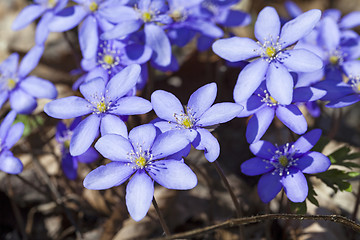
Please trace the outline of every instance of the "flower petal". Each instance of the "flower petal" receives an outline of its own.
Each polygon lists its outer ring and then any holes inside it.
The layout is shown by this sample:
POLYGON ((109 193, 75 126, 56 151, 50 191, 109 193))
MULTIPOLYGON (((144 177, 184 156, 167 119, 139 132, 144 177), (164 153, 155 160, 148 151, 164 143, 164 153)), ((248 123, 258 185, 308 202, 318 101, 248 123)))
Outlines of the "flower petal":
POLYGON ((51 21, 48 26, 50 31, 53 32, 63 32, 71 29, 78 25, 86 16, 88 13, 83 6, 77 5, 75 5, 67 8, 56 14, 56 15, 51 21))
POLYGON ((137 149, 138 146, 141 146, 143 150, 149 150, 151 147, 155 139, 156 135, 156 128, 151 124, 145 124, 134 128, 129 132, 129 139, 131 142, 134 149, 137 149))
POLYGON ((34 97, 39 98, 46 98, 53 99, 57 97, 57 91, 54 85, 50 81, 33 76, 30 76, 20 82, 19 86, 29 94, 34 97))
POLYGON ((290 129, 297 134, 302 134, 306 132, 307 128, 307 123, 305 118, 302 113, 297 106, 292 104, 292 105, 283 106, 279 105, 276 111, 276 115, 279 119, 281 121, 290 129))
POLYGON ((71 180, 75 180, 77 177, 77 173, 78 165, 77 161, 73 159, 73 158, 68 151, 67 153, 64 154, 62 158, 61 165, 63 171, 67 178, 71 180))
POLYGON ((12 110, 6 116, 0 125, 0 139, 4 140, 7 136, 11 126, 13 123, 15 119, 17 114, 16 111, 12 110))
POLYGON ((82 154, 74 157, 77 161, 88 164, 93 162, 99 158, 99 153, 92 147, 91 147, 82 154))
POLYGON ((255 91, 260 85, 263 80, 264 80, 266 72, 267 72, 269 64, 268 62, 262 59, 258 59, 245 66, 245 67, 240 73, 237 80, 234 90, 233 95, 235 102, 239 103, 242 102, 246 101, 255 91))
POLYGON ((12 24, 12 30, 17 31, 25 27, 33 21, 42 15, 46 10, 47 9, 43 6, 39 4, 33 4, 28 6, 27 6, 24 8, 22 10, 16 18, 12 24))
POLYGON ((14 124, 9 130, 5 139, 3 138, 1 139, 5 142, 4 145, 9 149, 19 140, 20 140, 21 137, 24 131, 24 124, 20 122, 19 122, 15 124, 14 124))
POLYGON ((319 44, 324 47, 327 51, 332 52, 338 49, 340 42, 340 38, 341 38, 340 34, 340 30, 335 20, 330 17, 326 17, 321 20, 321 22, 319 32, 319 44))
POLYGON ((259 140, 263 136, 270 125, 275 115, 275 111, 273 108, 267 107, 262 108, 262 109, 255 113, 253 117, 249 120, 246 131, 246 138, 249 143, 253 143, 259 140))
POLYGON ((277 12, 276 11, 273 7, 266 7, 262 10, 261 10, 255 23, 255 27, 254 31, 256 39, 257 39, 262 43, 263 43, 271 37, 275 40, 279 35, 280 31, 280 19, 277 12))
POLYGON ((235 62, 259 56, 258 49, 261 47, 253 40, 248 38, 232 37, 233 38, 222 39, 216 40, 212 46, 212 48, 215 54, 216 54, 222 58, 232 62, 235 62))
POLYGON ((129 140, 127 139, 122 136, 114 134, 109 134, 104 136, 103 136, 97 141, 95 145, 95 149, 100 152, 101 155, 113 161, 130 162, 129 155, 129 153, 133 152, 134 150, 129 140))
POLYGON ((324 90, 312 87, 297 87, 299 88, 295 88, 293 94, 293 101, 296 102, 310 102, 315 101, 321 98, 326 95, 326 91, 324 90))
POLYGON ((131 179, 128 184, 126 188, 126 203, 128 211, 131 216, 135 221, 139 221, 146 216, 151 204, 153 198, 154 190, 154 184, 152 179, 143 171, 138 171, 131 179))
POLYGON ((282 183, 286 194, 289 199, 293 202, 303 202, 306 198, 308 194, 308 187, 307 182, 305 177, 301 171, 295 168, 291 167, 290 169, 289 167, 289 174, 286 174, 282 179, 282 183))
POLYGON ((19 77, 24 77, 28 75, 38 64, 41 57, 44 51, 44 46, 40 45, 42 46, 35 45, 23 58, 19 66, 19 70, 18 71, 19 77))
POLYGON ((123 97, 118 100, 115 105, 115 106, 111 107, 111 108, 110 112, 117 115, 128 115, 143 114, 148 112, 152 110, 152 104, 147 100, 143 98, 135 96, 130 96, 128 97, 123 97))
POLYGON ((178 98, 176 98, 176 96, 169 92, 162 90, 158 90, 154 92, 153 92, 151 96, 151 102, 153 106, 153 108, 157 116, 162 119, 172 122, 175 122, 176 118, 175 120, 174 114, 180 114, 184 113, 184 110, 182 105, 178 98))
POLYGON ((108 7, 103 7, 98 10, 99 14, 104 18, 109 21, 113 23, 119 23, 125 21, 133 20, 137 20, 138 18, 138 14, 134 8, 128 6, 124 6, 119 4, 113 5, 115 4, 112 4, 108 7))
POLYGON ((270 162, 258 157, 254 157, 246 161, 241 164, 241 172, 249 176, 254 176, 263 174, 271 171, 274 170, 274 166, 269 163, 270 162))
POLYGON ((287 55, 283 60, 282 59, 283 64, 290 70, 297 72, 313 72, 318 70, 322 68, 323 66, 323 61, 318 56, 311 52, 307 50, 303 49, 294 49, 292 50, 288 50, 283 53, 287 55))
POLYGON ((281 104, 287 105, 291 103, 292 102, 294 81, 292 77, 288 70, 281 64, 279 63, 272 62, 269 67, 266 78, 266 85, 269 92, 271 96, 281 104))
POLYGON ((88 114, 92 112, 92 109, 89 103, 89 102, 82 98, 75 96, 71 96, 69 97, 63 98, 51 101, 45 105, 44 110, 45 113, 54 118, 63 119, 76 118, 74 117, 82 116, 88 114))
POLYGON ((91 15, 88 15, 80 26, 79 31, 79 37, 78 37, 81 50, 82 54, 85 59, 89 59, 93 57, 97 57, 96 54, 99 41, 98 32, 98 25, 95 17, 91 15))
POLYGON ((10 105, 12 109, 21 114, 29 114, 36 108, 37 104, 36 100, 30 95, 26 92, 21 89, 22 88, 18 88, 12 92, 10 96, 10 105))
POLYGON ((344 16, 341 20, 339 24, 339 27, 343 29, 348 29, 353 28, 360 25, 360 11, 354 11, 344 16))
POLYGON ((99 132, 100 118, 98 115, 92 114, 80 122, 78 126, 74 130, 70 144, 70 152, 72 156, 77 156, 82 154, 90 147, 94 140, 98 135, 99 132))
POLYGON ((125 37, 130 34, 137 31, 141 26, 142 25, 142 21, 136 20, 128 20, 130 21, 125 21, 118 24, 116 26, 105 32, 100 36, 100 39, 105 40, 116 39, 120 38, 125 37))
POLYGON ((101 136, 103 136, 109 134, 115 134, 125 137, 123 138, 128 138, 128 132, 126 124, 117 116, 110 114, 106 114, 102 117, 100 127, 101 136))
POLYGON ((250 144, 250 150, 255 156, 266 159, 271 159, 277 149, 273 144, 267 141, 266 141, 261 140, 254 143, 250 144))
POLYGON ((319 129, 314 129, 299 137, 293 145, 295 150, 298 155, 301 155, 311 150, 316 143, 317 143, 321 136, 322 131, 319 129))
POLYGON ((255 94, 251 96, 250 97, 247 101, 242 103, 237 103, 240 104, 240 105, 245 107, 244 108, 237 116, 238 117, 247 117, 254 114, 256 112, 260 110, 261 108, 266 107, 266 103, 262 101, 261 97, 260 97, 255 94))
POLYGON ((195 139, 193 143, 194 147, 199 150, 204 150, 204 154, 206 159, 210 162, 213 162, 219 157, 220 153, 220 146, 218 140, 206 129, 199 128, 197 129, 199 140, 195 139))
POLYGON ((18 158, 14 157, 12 153, 9 151, 4 151, 0 156, 0 170, 10 174, 17 174, 23 171, 23 165, 22 163, 18 158))
POLYGON ((317 9, 312 9, 300 15, 294 19, 286 23, 282 28, 279 42, 283 44, 282 48, 284 48, 291 45, 296 42, 303 37, 309 34, 313 29, 320 19, 321 15, 321 11, 317 9))
POLYGON ((281 190, 282 189, 281 178, 278 173, 272 174, 272 172, 271 172, 264 175, 259 179, 258 186, 258 193, 260 198, 264 203, 268 203, 269 202, 276 197, 276 196, 281 190))
POLYGON ((209 109, 214 102, 216 97, 217 91, 217 87, 216 83, 210 83, 203 86, 198 89, 190 96, 187 107, 191 110, 194 115, 195 118, 199 118, 205 111, 209 109))
POLYGON ((104 97, 105 89, 105 83, 103 79, 99 77, 92 79, 80 85, 79 89, 81 93, 88 102, 97 104, 96 103, 100 102, 101 98, 104 97))
POLYGON ((153 159, 160 159, 175 153, 181 150, 186 147, 189 143, 189 139, 187 139, 186 135, 183 134, 183 131, 172 130, 161 134, 157 136, 153 144, 152 149, 153 159))
POLYGON ((242 106, 236 103, 224 102, 220 103, 215 104, 207 110, 201 115, 200 119, 196 124, 196 125, 201 126, 209 126, 213 125, 227 122, 239 115, 243 108, 242 106))
POLYGON ((175 160, 160 160, 162 161, 157 161, 152 164, 148 172, 151 177, 158 183, 164 187, 170 189, 182 190, 186 190, 194 188, 197 184, 197 178, 195 174, 186 164, 181 161, 175 160))
POLYGON ((353 94, 355 95, 351 95, 340 98, 336 100, 330 101, 326 106, 326 107, 333 108, 339 108, 351 105, 359 101, 360 101, 360 96, 353 94))
POLYGON ((159 26, 155 24, 145 24, 144 30, 145 34, 145 41, 146 45, 150 47, 153 51, 153 59, 156 64, 160 66, 166 66, 170 64, 171 62, 171 47, 170 42, 166 34, 163 29, 159 26))
POLYGON ((0 65, 0 72, 9 72, 13 74, 15 74, 17 70, 18 66, 19 58, 19 54, 17 53, 12 53, 9 57, 4 60, 0 65))
POLYGON ((324 154, 317 152, 309 152, 309 153, 302 156, 296 163, 296 168, 300 169, 303 173, 313 174, 323 172, 327 170, 330 167, 331 163, 328 157, 327 158, 324 154))
POLYGON ((127 165, 126 163, 118 162, 112 162, 108 164, 103 165, 90 172, 85 178, 83 182, 84 187, 93 190, 101 190, 110 188, 116 186, 120 185, 128 179, 135 171, 132 167, 127 165))

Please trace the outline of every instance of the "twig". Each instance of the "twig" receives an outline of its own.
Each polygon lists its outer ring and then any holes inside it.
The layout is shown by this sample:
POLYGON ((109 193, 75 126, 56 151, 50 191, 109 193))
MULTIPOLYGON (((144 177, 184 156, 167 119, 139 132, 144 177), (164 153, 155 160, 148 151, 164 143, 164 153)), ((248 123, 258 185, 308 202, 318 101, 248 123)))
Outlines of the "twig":
POLYGON ((180 238, 181 239, 194 237, 194 236, 211 232, 217 229, 232 227, 240 225, 245 225, 253 223, 261 222, 267 220, 281 219, 290 220, 290 219, 297 220, 319 220, 330 221, 343 224, 347 227, 352 228, 355 232, 360 232, 360 225, 349 219, 343 216, 339 215, 313 215, 291 214, 267 214, 263 215, 259 215, 250 217, 246 217, 228 220, 221 223, 202 228, 197 229, 177 234, 173 234, 172 236, 168 236, 159 238, 155 238, 154 240, 165 240, 176 239, 180 238))
POLYGON ((19 175, 14 175, 18 178, 23 182, 30 186, 31 187, 38 192, 42 194, 46 197, 49 197, 47 192, 43 190, 36 186, 32 183, 26 179, 19 175))
POLYGON ((166 236, 170 236, 171 234, 167 225, 162 215, 155 199, 155 195, 152 200, 152 202, 159 218, 160 223, 164 231, 166 236))

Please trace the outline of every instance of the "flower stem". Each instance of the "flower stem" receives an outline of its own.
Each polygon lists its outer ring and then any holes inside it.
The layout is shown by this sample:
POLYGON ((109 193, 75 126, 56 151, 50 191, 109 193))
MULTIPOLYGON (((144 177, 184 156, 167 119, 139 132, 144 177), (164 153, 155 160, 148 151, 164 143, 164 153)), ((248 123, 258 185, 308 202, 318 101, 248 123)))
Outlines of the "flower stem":
POLYGON ((170 236, 171 234, 167 225, 162 215, 155 199, 155 195, 152 200, 152 202, 156 211, 157 214, 159 218, 160 223, 166 236, 170 236))

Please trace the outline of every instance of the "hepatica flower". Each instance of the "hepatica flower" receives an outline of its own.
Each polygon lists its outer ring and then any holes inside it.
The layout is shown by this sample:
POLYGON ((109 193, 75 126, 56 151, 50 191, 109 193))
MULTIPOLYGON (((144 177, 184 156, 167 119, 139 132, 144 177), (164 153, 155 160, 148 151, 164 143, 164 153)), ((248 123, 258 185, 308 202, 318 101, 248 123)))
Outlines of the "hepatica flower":
POLYGON ((323 64, 320 58, 310 51, 302 49, 286 49, 311 32, 321 16, 320 10, 314 9, 304 13, 284 25, 280 32, 280 19, 275 9, 271 7, 265 7, 259 14, 255 26, 255 36, 258 40, 258 42, 248 38, 233 37, 228 39, 220 39, 213 44, 213 49, 216 54, 225 59, 232 62, 240 61, 252 58, 259 58, 249 64, 240 72, 234 91, 234 99, 238 102, 242 102, 251 96, 261 83, 266 76, 266 85, 269 92, 278 101, 283 104, 290 104, 292 100, 292 96, 294 83, 289 71, 290 70, 297 72, 312 72, 322 68, 323 64))
POLYGON ((95 190, 107 189, 116 186, 120 185, 130 178, 126 188, 126 204, 129 212, 132 218, 137 221, 141 220, 146 214, 151 204, 154 192, 154 181, 165 187, 170 189, 185 190, 196 187, 197 181, 196 175, 192 171, 182 160, 165 158, 181 150, 188 145, 189 141, 179 131, 170 131, 157 136, 155 127, 151 124, 147 124, 133 128, 130 132, 128 137, 113 134, 109 134, 101 137, 95 145, 95 148, 105 157, 113 161, 107 165, 101 166, 89 173, 84 180, 84 187, 95 190))
POLYGON ((142 114, 149 112, 152 108, 151 103, 145 99, 135 96, 125 96, 129 91, 133 89, 140 74, 140 65, 133 64, 127 67, 110 79, 106 86, 103 78, 97 78, 85 83, 80 86, 80 92, 83 94, 84 98, 73 96, 55 100, 45 105, 44 110, 49 116, 61 119, 65 119, 88 115, 74 130, 70 145, 70 155, 77 156, 83 154, 91 145, 98 134, 99 128, 102 135, 109 133, 116 133, 121 135, 127 131, 125 123, 117 116, 124 115, 142 114))
POLYGON ((155 112, 159 118, 153 124, 163 132, 172 130, 176 130, 185 135, 196 149, 205 151, 205 156, 208 161, 213 162, 218 158, 220 151, 220 147, 217 140, 206 128, 214 127, 215 125, 229 121, 238 115, 243 108, 241 105, 228 102, 213 104, 215 100, 217 91, 217 87, 215 83, 211 83, 201 87, 190 96, 187 106, 183 107, 180 101, 172 94, 162 90, 158 90, 153 93, 151 97, 151 102, 155 112))
POLYGON ((258 193, 262 201, 266 203, 269 202, 284 188, 287 197, 293 202, 303 202, 306 198, 308 194, 308 185, 304 173, 309 174, 313 174, 326 171, 330 165, 330 160, 324 155, 318 152, 310 151, 319 139, 321 135, 321 130, 315 129, 298 138, 296 142, 287 144, 280 146, 274 145, 266 141, 259 141, 250 145, 250 149, 255 157, 244 162, 241 166, 241 171, 247 175, 252 176, 264 174, 260 179, 258 183, 258 193))
POLYGON ((71 156, 69 149, 71 139, 73 132, 77 125, 82 121, 80 117, 74 119, 74 121, 69 125, 71 126, 67 126, 61 121, 58 123, 55 138, 61 145, 62 160, 61 163, 62 169, 66 177, 71 180, 75 180, 77 177, 78 162, 85 163, 90 163, 96 160, 100 156, 95 149, 91 147, 84 153, 78 156, 71 156))
POLYGON ((14 157, 10 149, 21 137, 24 129, 24 123, 17 123, 13 125, 12 124, 15 119, 16 115, 16 111, 11 111, 3 120, 0 125, 0 170, 10 174, 17 174, 22 172, 23 166, 22 162, 18 158, 14 157))
POLYGON ((37 105, 36 98, 48 98, 52 99, 57 97, 57 91, 54 85, 49 81, 33 76, 27 76, 35 67, 39 61, 43 51, 43 47, 35 46, 24 57, 18 67, 19 57, 18 53, 14 53, 1 63, 0 68, 0 108, 9 98, 11 108, 18 113, 29 114, 36 108, 37 105))

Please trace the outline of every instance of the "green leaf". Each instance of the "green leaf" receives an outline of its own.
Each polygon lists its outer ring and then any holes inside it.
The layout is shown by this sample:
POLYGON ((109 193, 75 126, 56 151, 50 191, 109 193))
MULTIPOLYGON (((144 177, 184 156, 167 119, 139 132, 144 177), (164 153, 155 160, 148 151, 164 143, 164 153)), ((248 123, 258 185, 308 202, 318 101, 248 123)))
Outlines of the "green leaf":
POLYGON ((325 147, 330 141, 331 140, 325 137, 321 137, 314 147, 311 150, 311 151, 322 152, 325 147))
POLYGON ((24 129, 23 136, 25 137, 31 134, 34 130, 38 128, 44 124, 44 120, 41 116, 35 115, 37 116, 31 115, 26 115, 18 114, 14 122, 14 123, 21 122, 24 124, 24 129))
POLYGON ((306 201, 298 203, 293 202, 289 201, 290 203, 290 207, 291 211, 296 213, 297 214, 306 214, 307 210, 307 208, 306 201))
POLYGON ((337 169, 331 169, 327 171, 322 173, 316 174, 315 176, 321 180, 327 185, 335 191, 335 194, 338 190, 342 191, 346 191, 351 192, 352 188, 350 183, 346 181, 359 175, 360 175, 360 173, 354 172, 347 172, 337 169))
POLYGON ((311 181, 307 180, 308 186, 308 194, 307 199, 313 204, 318 207, 319 207, 319 204, 316 198, 314 197, 317 196, 317 193, 316 193, 312 184, 311 181))
POLYGON ((351 160, 356 159, 360 157, 360 153, 353 153, 349 154, 351 150, 348 146, 344 146, 335 151, 328 156, 330 160, 333 165, 337 165, 346 167, 350 169, 355 168, 360 168, 360 165, 356 163, 349 161, 345 161, 347 160, 351 160))

